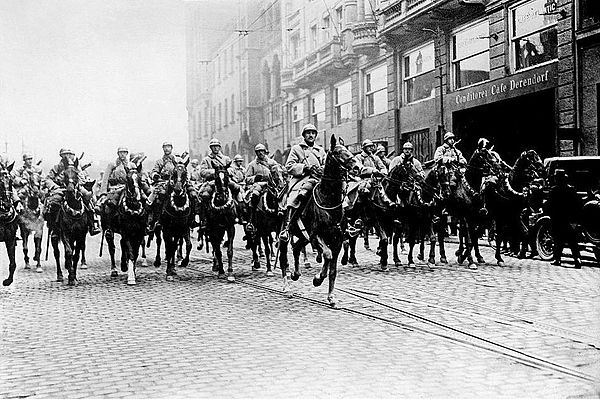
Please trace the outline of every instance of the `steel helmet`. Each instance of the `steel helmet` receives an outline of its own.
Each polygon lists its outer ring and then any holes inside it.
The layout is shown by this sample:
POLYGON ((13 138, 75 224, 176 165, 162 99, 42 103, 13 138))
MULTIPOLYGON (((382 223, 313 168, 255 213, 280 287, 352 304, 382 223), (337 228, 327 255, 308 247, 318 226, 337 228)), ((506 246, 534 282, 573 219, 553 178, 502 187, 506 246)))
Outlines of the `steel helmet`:
POLYGON ((304 126, 302 130, 302 134, 303 136, 305 132, 309 131, 313 131, 317 133, 318 133, 318 131, 315 125, 309 123, 304 126))
POLYGON ((173 147, 173 145, 171 141, 165 141, 164 143, 163 141, 162 147, 169 146, 173 147))
POLYGON ((24 153, 22 157, 23 161, 27 160, 28 159, 33 159, 33 157, 31 153, 26 153, 28 152, 24 153))
POLYGON ((191 163, 192 165, 196 165, 199 164, 199 160, 195 158, 193 159, 192 159, 191 163))
POLYGON ((71 150, 67 148, 62 148, 59 153, 60 156, 67 155, 67 154, 74 155, 76 154, 71 150))
POLYGON ((257 144, 254 149, 255 152, 261 151, 265 151, 265 152, 267 151, 266 147, 262 144, 257 144))
POLYGON ((374 143, 369 139, 365 139, 362 143, 362 148, 364 149, 366 147, 374 145, 374 143))
POLYGON ((209 147, 216 146, 221 146, 221 142, 216 138, 212 138, 209 143, 209 147))
POLYGON ((128 150, 128 148, 124 147, 118 147, 117 151, 117 155, 120 152, 128 152, 126 153, 130 152, 128 150))
POLYGON ((233 160, 236 161, 242 161, 244 160, 242 156, 239 154, 237 154, 235 155, 233 160))
POLYGON ((404 143, 402 148, 405 149, 413 149, 413 144, 410 142, 406 142, 404 143))
POLYGON ((480 138, 478 141, 478 149, 489 149, 490 147, 490 141, 485 138, 480 138))
POLYGON ((452 132, 449 132, 445 133, 445 134, 443 138, 444 141, 446 141, 451 138, 455 138, 455 136, 452 132))
POLYGON ((381 144, 377 146, 376 154, 380 153, 381 152, 385 152, 385 147, 381 144))

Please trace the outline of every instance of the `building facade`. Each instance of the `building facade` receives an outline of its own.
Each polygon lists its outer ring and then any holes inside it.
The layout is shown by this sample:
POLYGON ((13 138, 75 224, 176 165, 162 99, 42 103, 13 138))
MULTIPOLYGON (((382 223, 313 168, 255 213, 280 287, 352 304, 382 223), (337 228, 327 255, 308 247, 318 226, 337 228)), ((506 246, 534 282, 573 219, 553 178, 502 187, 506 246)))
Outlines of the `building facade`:
POLYGON ((238 42, 234 57, 239 57, 239 70, 231 75, 238 86, 218 80, 219 58, 227 51, 222 47, 216 50, 208 70, 208 92, 194 93, 204 110, 208 102, 212 129, 192 138, 198 142, 214 136, 228 143, 230 152, 243 151, 250 157, 254 143, 265 143, 277 159, 283 161, 287 148, 299 140, 302 127, 308 122, 316 125, 320 133, 318 140, 325 148, 331 133, 341 136, 351 150, 358 153, 362 140, 369 138, 386 146, 389 152, 398 150, 404 141, 412 141, 417 157, 430 160, 445 131, 453 131, 460 139, 459 148, 470 154, 480 137, 487 137, 510 163, 525 149, 534 148, 544 157, 556 155, 597 155, 600 138, 598 127, 600 80, 600 25, 599 0, 257 0, 248 2, 236 19, 237 26, 246 27, 223 42, 224 48, 238 42), (239 119, 232 115, 228 125, 224 126, 218 116, 226 106, 228 113, 239 112, 239 119), (232 101, 239 102, 232 112, 232 101))

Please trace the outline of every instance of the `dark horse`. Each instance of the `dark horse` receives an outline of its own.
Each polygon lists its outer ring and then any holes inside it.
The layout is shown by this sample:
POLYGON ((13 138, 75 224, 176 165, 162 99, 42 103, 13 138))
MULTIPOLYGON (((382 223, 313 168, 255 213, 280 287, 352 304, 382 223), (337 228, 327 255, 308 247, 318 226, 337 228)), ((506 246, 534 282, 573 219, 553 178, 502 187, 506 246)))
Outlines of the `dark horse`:
MULTIPOLYGON (((380 258, 380 265, 382 270, 387 270, 388 258, 388 237, 392 236, 394 225, 394 217, 389 217, 395 213, 395 205, 388 197, 383 187, 382 179, 377 177, 371 177, 369 184, 371 188, 366 192, 360 192, 363 190, 359 187, 356 194, 358 197, 355 202, 354 206, 346 210, 348 224, 352 226, 349 230, 357 229, 364 225, 363 231, 367 238, 368 231, 373 227, 379 239, 379 243, 376 253, 380 258)), ((344 250, 340 264, 345 265, 348 261, 352 264, 356 264, 355 252, 356 248, 357 234, 348 234, 348 238, 344 242, 343 246, 344 250)))
POLYGON ((20 194, 24 203, 24 209, 19 218, 19 224, 22 241, 25 265, 25 269, 30 269, 28 243, 30 234, 33 233, 34 243, 34 254, 33 259, 36 263, 36 272, 40 273, 43 272, 40 261, 42 246, 44 220, 42 215, 43 193, 41 189, 41 183, 42 179, 39 173, 31 172, 28 177, 27 184, 20 194))
MULTIPOLYGON (((424 178, 419 174, 412 164, 400 163, 390 171, 386 184, 386 192, 390 198, 396 201, 398 210, 397 214, 402 223, 409 246, 408 261, 408 268, 415 268, 413 253, 415 244, 422 243, 428 238, 430 242, 430 250, 428 260, 428 267, 435 265, 435 255, 436 231, 434 221, 434 216, 439 209, 437 205, 439 197, 436 191, 436 184, 433 180, 435 173, 432 169, 428 169, 424 178)), ((394 235, 394 260, 398 266, 401 263, 397 251, 398 236, 402 233, 397 231, 394 235)))
POLYGON ((141 191, 142 180, 141 173, 142 165, 140 161, 135 168, 124 167, 127 174, 125 186, 119 196, 116 207, 109 205, 108 201, 104 203, 101 215, 102 227, 105 232, 106 239, 111 260, 111 277, 118 277, 115 261, 115 252, 114 233, 120 234, 121 260, 121 270, 128 273, 127 285, 136 285, 135 265, 140 249, 143 245, 147 215, 142 198, 141 191))
POLYGON ((15 255, 16 239, 18 223, 17 218, 17 211, 13 204, 13 191, 12 182, 10 174, 15 163, 8 165, 0 165, 0 241, 4 242, 6 247, 9 260, 9 275, 3 282, 4 287, 12 284, 14 275, 16 268, 15 255))
POLYGON ((271 261, 271 245, 272 233, 277 233, 282 223, 282 219, 278 212, 278 191, 283 184, 281 167, 278 163, 270 166, 270 174, 263 192, 259 200, 258 205, 255 211, 255 221, 253 221, 255 229, 250 235, 250 245, 253 256, 253 270, 260 270, 260 263, 258 251, 261 239, 264 247, 264 252, 267 271, 267 276, 273 276, 271 261))
MULTIPOLYGON (((337 259, 341 249, 344 236, 344 212, 342 206, 345 194, 345 188, 348 172, 354 168, 356 162, 352 154, 343 144, 341 139, 339 144, 334 135, 332 135, 321 179, 316 185, 306 205, 301 211, 298 221, 290 225, 290 234, 297 237, 297 241, 293 244, 294 270, 290 278, 295 281, 300 277, 300 264, 299 259, 302 249, 310 242, 317 251, 322 254, 324 260, 320 273, 313 277, 313 286, 320 286, 325 278, 329 277, 328 301, 332 307, 337 308, 337 302, 334 296, 334 290, 337 273, 337 259), (299 226, 305 226, 305 230, 299 226)), ((291 291, 287 277, 288 262, 287 249, 287 242, 280 242, 280 262, 283 280, 283 291, 289 295, 291 291)))
POLYGON ((228 273, 227 278, 229 282, 234 282, 233 267, 232 263, 233 257, 233 242, 235 235, 235 223, 237 215, 237 205, 229 186, 229 175, 226 167, 217 167, 215 170, 214 189, 206 215, 206 229, 213 251, 213 271, 218 272, 220 278, 225 275, 223 265, 221 245, 226 232, 227 234, 227 241, 228 273))
POLYGON ((165 250, 167 266, 166 271, 166 277, 167 281, 173 281, 175 274, 175 259, 177 250, 178 242, 183 239, 186 244, 186 255, 182 260, 180 266, 185 268, 189 263, 190 252, 192 247, 190 236, 190 231, 194 218, 192 199, 186 190, 187 184, 187 167, 188 161, 177 163, 172 173, 167 185, 166 196, 162 212, 160 216, 160 223, 162 227, 162 233, 165 244, 165 250))
POLYGON ((57 281, 63 281, 63 276, 60 264, 60 258, 59 241, 61 241, 65 252, 64 256, 65 266, 68 272, 68 285, 75 285, 77 278, 77 266, 81 252, 84 247, 89 224, 88 217, 80 190, 80 181, 79 160, 75 159, 74 163, 70 163, 62 173, 62 185, 64 187, 64 197, 56 215, 52 215, 48 221, 52 245, 57 267, 57 281))

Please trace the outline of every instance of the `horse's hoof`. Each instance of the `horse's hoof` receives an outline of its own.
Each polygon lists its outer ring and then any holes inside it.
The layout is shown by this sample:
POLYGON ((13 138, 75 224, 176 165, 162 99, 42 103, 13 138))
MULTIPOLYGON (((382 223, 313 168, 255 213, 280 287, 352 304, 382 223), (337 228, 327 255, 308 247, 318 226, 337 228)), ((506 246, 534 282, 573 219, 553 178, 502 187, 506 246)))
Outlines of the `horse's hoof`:
POLYGON ((13 280, 12 278, 8 278, 4 280, 3 281, 3 286, 8 286, 12 284, 13 280))
POLYGON ((56 282, 63 282, 64 280, 63 276, 57 276, 56 282))
POLYGON ((402 248, 401 250, 401 254, 405 255, 405 254, 409 253, 405 250, 407 249, 402 248))
POLYGON ((161 265, 161 261, 160 259, 156 259, 153 264, 156 267, 160 267, 161 265))
POLYGON ((443 257, 440 257, 440 262, 444 264, 448 264, 448 261, 446 257, 445 256, 441 256, 443 257))
POLYGON ((461 252, 461 250, 459 249, 455 251, 455 256, 458 256, 456 257, 460 256, 461 252))
POLYGON ((119 275, 116 269, 113 269, 111 272, 111 277, 118 277, 119 275))
POLYGON ((24 268, 25 269, 30 269, 30 264, 27 262, 26 261, 24 268))
POLYGON ((428 262, 427 262, 430 267, 435 266, 435 259, 432 257, 431 256, 428 260, 428 262))
POLYGON ((88 269, 88 268, 87 264, 83 263, 79 266, 79 269, 84 270, 88 269))
POLYGON ((306 261, 304 264, 304 267, 310 269, 312 266, 310 262, 306 261))
POLYGON ((166 281, 172 282, 174 281, 174 277, 171 275, 167 275, 166 277, 166 281))
POLYGON ((352 266, 358 266, 358 263, 356 258, 354 257, 350 257, 349 262, 352 266))
POLYGON ((504 261, 500 260, 497 262, 497 264, 498 266, 502 267, 506 266, 505 265, 504 261))
POLYGON ((136 285, 136 281, 135 278, 131 279, 128 278, 127 283, 127 285, 136 285))
POLYGON ((75 286, 75 281, 70 279, 69 279, 67 284, 69 285, 67 286, 75 286))
POLYGON ((381 267, 381 271, 387 271, 389 270, 387 266, 387 264, 381 264, 380 267, 381 267))
POLYGON ((42 273, 43 271, 42 267, 39 265, 36 267, 36 272, 38 273, 42 273))
POLYGON ((464 263, 465 258, 462 256, 458 256, 457 259, 457 263, 460 265, 462 265, 463 261, 464 263))
POLYGON ((484 264, 486 263, 483 257, 478 257, 477 259, 477 263, 480 264, 484 264))
POLYGON ((339 303, 333 295, 327 297, 330 307, 333 309, 340 309, 339 304, 339 303))
POLYGON ((418 254, 417 257, 418 260, 422 262, 424 261, 424 256, 420 254, 418 254))
POLYGON ((269 269, 266 273, 266 276, 269 277, 273 277, 274 275, 274 273, 270 270, 269 269))
POLYGON ((343 256, 340 261, 341 266, 342 265, 346 265, 348 262, 348 257, 344 256, 343 256))
POLYGON ((128 267, 127 263, 122 263, 121 266, 121 271, 125 273, 126 272, 128 271, 128 267))
POLYGON ((227 278, 227 281, 231 283, 235 282, 235 277, 233 275, 229 275, 227 278))
POLYGON ((301 273, 294 271, 291 275, 291 277, 292 281, 296 281, 300 278, 301 274, 301 273))
POLYGON ((322 284, 323 280, 324 279, 319 276, 321 275, 315 275, 313 278, 313 286, 318 287, 322 284))
POLYGON ((224 279, 226 276, 227 275, 223 272, 219 272, 218 277, 220 279, 224 279))
POLYGON ((261 268, 260 263, 259 261, 254 261, 252 265, 252 270, 255 271, 260 269, 261 268))
POLYGON ((143 267, 147 267, 149 266, 148 262, 146 258, 142 258, 139 263, 140 266, 143 267))
POLYGON ((189 262, 189 260, 187 259, 183 259, 180 264, 179 267, 180 267, 184 268, 188 266, 189 262))
POLYGON ((290 284, 284 284, 282 291, 285 296, 289 298, 291 298, 293 297, 293 293, 289 285, 290 284))
POLYGON ((469 264, 469 269, 473 270, 477 270, 478 268, 477 264, 473 263, 469 264))

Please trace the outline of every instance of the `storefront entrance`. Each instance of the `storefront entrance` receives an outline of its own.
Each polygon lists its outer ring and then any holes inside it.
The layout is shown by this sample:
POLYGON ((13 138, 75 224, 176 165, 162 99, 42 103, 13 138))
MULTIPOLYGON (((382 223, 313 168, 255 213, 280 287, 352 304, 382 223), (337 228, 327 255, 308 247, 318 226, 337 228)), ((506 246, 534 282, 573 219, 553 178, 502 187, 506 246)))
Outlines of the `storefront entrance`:
POLYGON ((494 146, 494 150, 498 152, 506 162, 512 165, 522 151, 529 149, 535 149, 542 159, 556 154, 555 148, 556 136, 555 107, 554 90, 547 90, 539 92, 454 112, 453 117, 453 131, 461 141, 458 147, 468 159, 475 149, 479 138, 486 137, 494 146))

